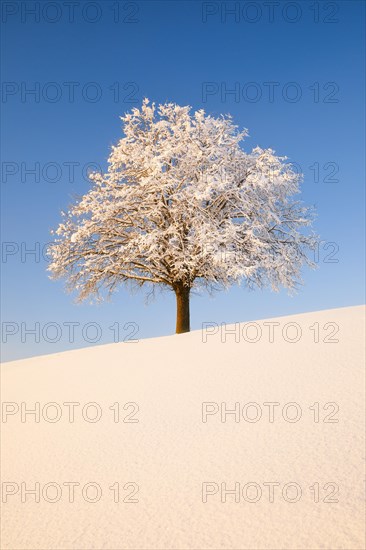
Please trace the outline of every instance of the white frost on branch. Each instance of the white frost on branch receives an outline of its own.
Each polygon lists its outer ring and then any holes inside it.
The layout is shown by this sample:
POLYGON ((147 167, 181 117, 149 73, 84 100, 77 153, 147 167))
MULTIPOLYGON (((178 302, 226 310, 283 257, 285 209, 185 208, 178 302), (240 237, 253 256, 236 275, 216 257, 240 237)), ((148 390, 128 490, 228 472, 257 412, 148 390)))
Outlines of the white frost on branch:
POLYGON ((52 261, 49 267, 53 278, 66 277, 69 290, 77 290, 80 301, 89 296, 101 297, 103 287, 112 292, 121 282, 156 283, 175 289, 180 285, 190 288, 221 288, 245 280, 249 286, 270 286, 277 291, 281 286, 293 290, 301 279, 300 275, 303 264, 313 265, 306 253, 316 245, 316 236, 302 233, 302 228, 311 224, 311 211, 292 197, 299 191, 300 177, 286 161, 286 157, 276 157, 273 150, 256 147, 251 153, 245 153, 240 144, 248 132, 238 130, 229 117, 213 118, 200 109, 191 115, 191 107, 181 107, 172 103, 156 106, 145 98, 143 105, 122 117, 124 136, 112 150, 107 174, 92 173, 93 187, 66 213, 56 232, 57 238, 50 251, 52 261))

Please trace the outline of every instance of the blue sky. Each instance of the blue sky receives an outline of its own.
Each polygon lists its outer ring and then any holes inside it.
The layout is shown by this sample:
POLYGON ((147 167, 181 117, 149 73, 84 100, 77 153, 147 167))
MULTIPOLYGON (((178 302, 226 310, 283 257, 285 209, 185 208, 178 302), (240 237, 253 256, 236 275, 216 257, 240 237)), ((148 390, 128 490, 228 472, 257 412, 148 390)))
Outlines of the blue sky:
POLYGON ((364 3, 360 1, 273 3, 259 2, 77 2, 73 16, 61 1, 44 10, 45 2, 4 2, 2 6, 2 271, 3 361, 91 345, 99 333, 98 343, 112 342, 116 336, 112 327, 119 323, 121 340, 133 330, 125 323, 136 323, 138 339, 175 332, 175 297, 169 292, 157 295, 155 301, 146 306, 144 294, 129 295, 122 287, 111 303, 75 305, 71 296, 64 293, 62 283, 48 280, 46 259, 40 254, 26 254, 26 249, 40 249, 51 240, 50 231, 60 220, 60 211, 90 187, 83 173, 94 164, 105 168, 111 145, 121 137, 120 116, 147 97, 156 102, 172 101, 214 114, 231 113, 239 126, 248 128, 250 136, 243 145, 248 150, 255 146, 271 147, 300 166, 304 174, 302 199, 317 208, 316 230, 322 239, 316 271, 304 270, 304 288, 295 296, 267 291, 248 292, 244 287, 210 296, 193 296, 191 305, 192 329, 200 329, 202 321, 235 322, 364 303, 364 94, 364 3), (39 324, 39 343, 27 330, 39 324), (69 323, 76 323, 74 342, 69 342, 69 323), (38 3, 39 13, 30 13, 38 3))

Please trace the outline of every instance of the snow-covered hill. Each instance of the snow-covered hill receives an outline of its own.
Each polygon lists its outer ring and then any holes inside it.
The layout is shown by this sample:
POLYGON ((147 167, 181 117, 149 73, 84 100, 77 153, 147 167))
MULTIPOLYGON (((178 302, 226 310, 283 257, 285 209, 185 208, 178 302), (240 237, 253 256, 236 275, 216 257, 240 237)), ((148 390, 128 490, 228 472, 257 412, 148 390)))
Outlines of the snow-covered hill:
POLYGON ((365 399, 363 343, 364 339, 364 308, 360 306, 305 314, 228 327, 206 326, 206 330, 131 343, 113 344, 7 363, 2 366, 2 549, 288 549, 364 549, 364 411, 365 399))

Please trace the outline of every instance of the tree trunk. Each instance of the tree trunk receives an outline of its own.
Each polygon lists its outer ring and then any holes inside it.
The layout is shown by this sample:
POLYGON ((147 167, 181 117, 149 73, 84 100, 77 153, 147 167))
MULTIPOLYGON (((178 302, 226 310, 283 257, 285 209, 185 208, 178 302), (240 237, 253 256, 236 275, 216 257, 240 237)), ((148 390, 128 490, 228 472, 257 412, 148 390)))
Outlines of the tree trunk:
POLYGON ((181 285, 177 287, 176 286, 175 290, 177 306, 176 329, 177 334, 188 332, 190 331, 190 288, 181 285))

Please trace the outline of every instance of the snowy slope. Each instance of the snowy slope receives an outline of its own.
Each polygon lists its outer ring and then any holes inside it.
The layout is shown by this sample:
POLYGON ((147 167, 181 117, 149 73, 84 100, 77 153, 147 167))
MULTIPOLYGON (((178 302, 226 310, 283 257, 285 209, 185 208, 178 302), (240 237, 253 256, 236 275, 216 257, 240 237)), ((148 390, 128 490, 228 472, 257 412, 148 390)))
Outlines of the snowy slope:
POLYGON ((280 318, 240 327, 239 342, 230 334, 224 343, 222 330, 205 336, 201 331, 131 343, 113 344, 7 363, 2 366, 2 549, 319 549, 360 549, 365 547, 363 525, 364 503, 364 368, 363 363, 364 307, 352 307, 280 318), (39 419, 24 410, 39 403, 39 419), (26 494, 26 490, 37 488, 40 495, 26 494), (69 483, 75 481, 73 503, 69 483), (73 407, 75 420, 70 422, 73 407))

